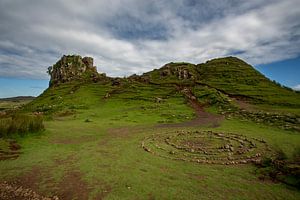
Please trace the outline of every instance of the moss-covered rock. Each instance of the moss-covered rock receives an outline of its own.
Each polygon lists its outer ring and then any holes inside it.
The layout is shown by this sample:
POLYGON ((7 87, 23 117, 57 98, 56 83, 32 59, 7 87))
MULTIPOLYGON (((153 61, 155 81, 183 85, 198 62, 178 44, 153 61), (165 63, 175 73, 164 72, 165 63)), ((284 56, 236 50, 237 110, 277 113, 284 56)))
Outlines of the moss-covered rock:
POLYGON ((69 56, 64 55, 57 63, 52 66, 48 68, 48 73, 51 77, 49 85, 51 86, 56 85, 74 80, 82 79, 87 80, 93 80, 95 81, 101 77, 101 75, 99 75, 95 66, 93 66, 93 58, 89 57, 86 57, 82 58, 81 56, 77 55, 67 55, 69 56))

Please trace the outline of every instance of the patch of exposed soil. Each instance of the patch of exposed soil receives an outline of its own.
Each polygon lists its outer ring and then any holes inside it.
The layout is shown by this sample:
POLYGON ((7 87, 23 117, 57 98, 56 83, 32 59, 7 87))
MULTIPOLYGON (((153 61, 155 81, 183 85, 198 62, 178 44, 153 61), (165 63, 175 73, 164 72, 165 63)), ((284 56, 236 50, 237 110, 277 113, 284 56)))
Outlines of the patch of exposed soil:
POLYGON ((204 180, 206 177, 202 175, 199 175, 191 173, 187 173, 188 176, 193 179, 200 181, 204 180))
POLYGON ((29 187, 33 190, 37 191, 38 189, 38 182, 40 181, 41 177, 42 171, 40 167, 33 167, 31 170, 24 174, 18 177, 17 179, 13 180, 13 184, 14 182, 15 184, 27 187, 29 187))
POLYGON ((94 136, 86 135, 85 136, 69 138, 56 138, 51 140, 50 142, 54 144, 80 144, 86 142, 90 142, 95 140, 95 137, 94 136))
POLYGON ((256 109, 252 106, 254 105, 252 105, 245 100, 242 99, 232 98, 236 104, 237 104, 240 109, 247 110, 254 110, 256 109))
POLYGON ((75 155, 71 155, 67 156, 64 158, 59 157, 61 158, 54 158, 54 160, 55 164, 60 166, 62 165, 66 166, 64 165, 68 165, 71 164, 75 162, 75 155))
MULTIPOLYGON (((34 168, 25 174, 17 178, 13 181, 0 183, 0 199, 6 200, 10 200, 14 199, 21 200, 21 199, 30 200, 34 199, 39 200, 39 199, 46 200, 46 199, 50 200, 55 199, 55 200, 62 199, 76 199, 80 200, 89 198, 89 194, 91 190, 86 182, 82 178, 82 174, 78 171, 71 171, 66 173, 58 184, 50 177, 42 182, 46 181, 47 185, 51 187, 47 189, 57 196, 51 198, 47 198, 37 193, 39 189, 39 184, 42 180, 41 179, 42 175, 46 173, 45 171, 38 167, 34 167, 34 168)), ((107 193, 112 189, 108 188, 102 192, 104 197, 106 191, 107 193)))
MULTIPOLYGON (((131 136, 133 134, 138 133, 138 132, 147 130, 150 127, 138 126, 133 126, 135 127, 126 126, 128 127, 124 126, 126 127, 112 128, 108 129, 109 136, 114 137, 123 138, 127 138, 131 136)), ((152 126, 151 128, 153 128, 152 126)))
POLYGON ((133 131, 128 127, 123 127, 119 128, 112 128, 108 129, 108 133, 112 136, 125 138, 129 136, 129 134, 133 131))
POLYGON ((59 198, 62 199, 76 199, 80 200, 87 199, 89 198, 89 194, 90 190, 87 185, 87 184, 83 179, 82 181, 82 176, 80 172, 76 171, 72 171, 74 172, 69 172, 65 174, 62 180, 59 185, 59 189, 57 192, 59 198))
POLYGON ((18 158, 21 152, 20 151, 21 147, 16 141, 12 140, 10 141, 8 141, 8 149, 5 150, 1 149, 0 150, 0 160, 14 159, 18 158))
POLYGON ((10 200, 14 199, 19 200, 34 200, 32 199, 41 200, 51 200, 53 199, 58 200, 58 197, 56 196, 49 198, 37 193, 39 186, 39 184, 38 184, 41 179, 41 175, 42 171, 41 168, 37 167, 33 167, 31 170, 24 174, 16 178, 12 179, 7 182, 0 183, 0 199, 6 200, 10 200))
POLYGON ((21 186, 14 185, 4 182, 2 183, 0 183, 0 199, 3 200, 59 200, 59 198, 55 196, 50 198, 49 197, 45 197, 39 194, 28 188, 25 188, 21 186))

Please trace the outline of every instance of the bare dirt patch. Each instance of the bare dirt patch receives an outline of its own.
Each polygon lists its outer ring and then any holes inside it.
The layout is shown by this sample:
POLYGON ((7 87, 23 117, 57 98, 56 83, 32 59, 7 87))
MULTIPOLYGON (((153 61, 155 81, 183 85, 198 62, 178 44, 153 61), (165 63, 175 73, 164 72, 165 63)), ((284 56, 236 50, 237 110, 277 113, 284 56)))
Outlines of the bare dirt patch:
POLYGON ((60 199, 56 196, 50 197, 46 197, 39 193, 39 183, 41 180, 42 173, 42 169, 39 167, 33 167, 31 170, 22 175, 12 179, 9 179, 9 181, 0 183, 0 199, 6 200, 10 200, 14 199, 19 200, 33 200, 31 199, 42 200, 56 200, 60 199))
POLYGON ((71 164, 75 162, 75 155, 70 155, 64 158, 59 157, 61 158, 54 158, 54 161, 56 165, 65 165, 63 166, 71 164))
POLYGON ((87 183, 83 180, 82 181, 82 176, 80 172, 78 171, 73 171, 65 174, 59 185, 59 189, 57 192, 59 198, 62 199, 88 199, 90 190, 88 187, 87 183))
POLYGON ((144 131, 150 128, 154 128, 152 127, 136 126, 123 126, 125 127, 111 128, 107 130, 107 131, 110 137, 125 138, 127 138, 139 132, 144 131))
POLYGON ((87 142, 90 142, 95 140, 95 137, 93 136, 85 135, 85 136, 69 138, 56 138, 51 140, 50 142, 54 144, 79 144, 87 142))
POLYGON ((206 177, 202 175, 195 174, 191 173, 187 173, 188 177, 189 177, 196 180, 201 181, 205 179, 206 177))
POLYGON ((1 149, 0 147, 0 160, 17 159, 21 153, 20 151, 21 147, 15 140, 9 140, 11 141, 7 141, 7 144, 8 148, 6 149, 1 149))
POLYGON ((39 184, 38 184, 41 179, 42 169, 39 167, 33 167, 31 170, 15 179, 13 182, 13 183, 17 183, 15 184, 27 187, 30 187, 32 190, 37 191, 38 189, 39 184))
POLYGON ((237 105, 238 105, 240 109, 248 110, 252 111, 255 110, 254 106, 249 103, 246 101, 242 99, 234 98, 232 98, 237 105))
POLYGON ((50 198, 49 197, 45 197, 39 194, 28 188, 25 188, 21 186, 14 185, 4 182, 2 183, 0 183, 0 199, 3 200, 58 200, 59 198, 55 196, 50 198))
POLYGON ((129 136, 132 131, 133 133, 133 130, 128 127, 121 127, 119 128, 112 128, 108 129, 108 131, 109 135, 117 137, 120 137, 125 138, 129 136))

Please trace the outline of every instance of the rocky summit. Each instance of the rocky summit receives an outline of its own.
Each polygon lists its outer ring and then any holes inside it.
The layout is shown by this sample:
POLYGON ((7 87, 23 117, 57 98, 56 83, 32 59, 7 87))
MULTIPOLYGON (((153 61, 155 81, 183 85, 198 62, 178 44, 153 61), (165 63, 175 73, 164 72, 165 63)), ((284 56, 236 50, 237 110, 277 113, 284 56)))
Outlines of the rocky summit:
POLYGON ((67 82, 74 80, 83 79, 90 79, 96 81, 97 81, 102 74, 98 74, 96 66, 93 66, 93 58, 91 57, 82 57, 78 55, 64 55, 57 63, 52 66, 51 65, 48 69, 48 73, 51 77, 49 85, 52 86, 67 82))

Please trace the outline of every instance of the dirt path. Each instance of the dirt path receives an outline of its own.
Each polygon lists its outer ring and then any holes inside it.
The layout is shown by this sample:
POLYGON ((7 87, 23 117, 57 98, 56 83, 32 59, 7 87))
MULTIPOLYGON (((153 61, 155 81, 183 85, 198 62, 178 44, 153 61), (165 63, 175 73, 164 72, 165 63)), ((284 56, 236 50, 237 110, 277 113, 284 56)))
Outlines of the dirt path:
POLYGON ((181 89, 181 91, 185 96, 190 106, 194 109, 196 114, 196 118, 190 121, 180 123, 170 124, 164 124, 158 125, 159 128, 168 127, 192 127, 196 126, 207 125, 213 127, 217 127, 221 124, 220 123, 224 118, 224 116, 219 115, 206 112, 204 109, 204 105, 201 105, 193 94, 190 89, 186 88, 181 89))
POLYGON ((232 98, 236 104, 237 104, 240 109, 252 111, 255 110, 254 106, 249 103, 246 101, 242 99, 234 98, 232 98))

